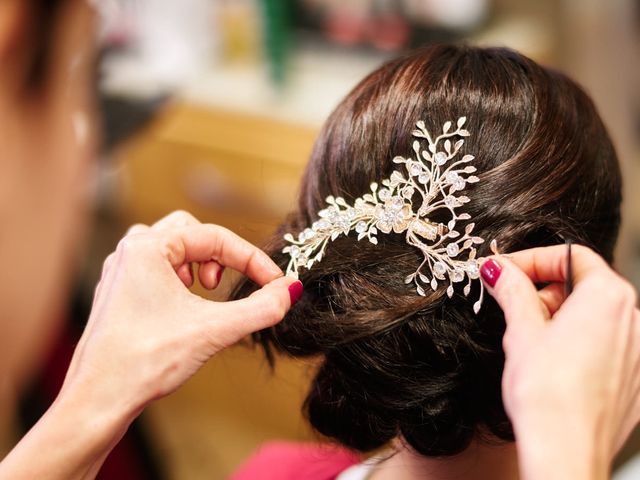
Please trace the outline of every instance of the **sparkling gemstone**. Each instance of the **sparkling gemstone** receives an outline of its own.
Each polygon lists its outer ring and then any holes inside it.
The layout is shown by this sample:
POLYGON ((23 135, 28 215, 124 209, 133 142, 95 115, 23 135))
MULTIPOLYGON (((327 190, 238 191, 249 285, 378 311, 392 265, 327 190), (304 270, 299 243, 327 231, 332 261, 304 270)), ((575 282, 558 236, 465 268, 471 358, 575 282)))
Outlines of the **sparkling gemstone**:
POLYGON ((462 190, 465 188, 466 184, 465 180, 464 179, 459 177, 453 183, 454 188, 457 190, 462 190))
POLYGON ((364 221, 360 221, 356 224, 355 229, 358 234, 363 233, 367 230, 367 223, 364 221))
POLYGON ((421 174, 422 170, 422 168, 420 164, 414 162, 411 166, 410 169, 410 174, 413 176, 417 176, 421 174))
POLYGON ((325 219, 322 219, 317 222, 318 231, 319 230, 325 230, 330 227, 330 223, 325 219))
POLYGON ((392 197, 390 202, 390 206, 392 209, 399 210, 403 208, 404 206, 404 201, 401 197, 397 196, 393 196, 395 197, 392 197))
POLYGON ((447 254, 451 257, 455 257, 459 252, 459 245, 456 243, 449 243, 446 248, 447 254))
POLYGON ((446 266, 441 262, 435 262, 433 266, 433 271, 436 276, 442 277, 446 272, 446 266))
POLYGON ((297 245, 293 245, 290 249, 290 256, 295 259, 299 257, 301 252, 300 253, 300 249, 297 245))
POLYGON ((453 282, 460 282, 464 280, 465 275, 463 271, 459 269, 455 269, 452 274, 452 278, 453 282))
POLYGON ((339 213, 335 208, 329 208, 327 211, 327 216, 328 220, 332 223, 335 223, 338 219, 340 214, 339 213))
POLYGON ((451 195, 450 195, 445 198, 445 203, 449 208, 453 208, 457 206, 457 201, 455 197, 451 195))
POLYGON ((378 191, 378 196, 380 199, 380 200, 384 201, 388 200, 391 196, 391 191, 385 188, 383 188, 378 191))
POLYGON ((419 183, 424 184, 425 184, 428 182, 429 182, 430 177, 428 173, 422 173, 418 178, 419 183))
POLYGON ((356 216, 357 214, 355 209, 350 207, 347 211, 346 213, 347 217, 349 220, 353 220, 356 216))
POLYGON ((347 215, 339 215, 336 219, 334 223, 335 226, 339 229, 340 229, 344 230, 349 229, 351 223, 347 215))
POLYGON ((451 171, 447 173, 446 178, 449 183, 453 183, 459 178, 460 178, 458 173, 455 171, 451 171))
POLYGON ((415 191, 413 187, 405 187, 402 192, 403 197, 406 199, 411 199, 413 196, 415 191))
POLYGON ((473 260, 468 263, 467 268, 467 272, 470 278, 475 279, 479 278, 479 266, 477 261, 473 260))
POLYGON ((434 160, 436 164, 436 165, 441 166, 445 164, 447 160, 447 155, 443 152, 437 152, 434 156, 434 160))

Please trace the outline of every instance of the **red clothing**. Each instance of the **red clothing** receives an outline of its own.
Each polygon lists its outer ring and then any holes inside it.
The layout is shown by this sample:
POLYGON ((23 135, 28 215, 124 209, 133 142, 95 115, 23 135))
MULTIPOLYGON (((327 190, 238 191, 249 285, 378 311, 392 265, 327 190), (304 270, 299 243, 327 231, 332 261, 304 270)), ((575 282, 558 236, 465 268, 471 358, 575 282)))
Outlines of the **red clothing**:
POLYGON ((289 442, 271 442, 264 445, 255 453, 232 475, 229 480, 333 480, 342 472, 351 466, 360 462, 361 458, 351 451, 334 446, 317 444, 305 444, 289 442))

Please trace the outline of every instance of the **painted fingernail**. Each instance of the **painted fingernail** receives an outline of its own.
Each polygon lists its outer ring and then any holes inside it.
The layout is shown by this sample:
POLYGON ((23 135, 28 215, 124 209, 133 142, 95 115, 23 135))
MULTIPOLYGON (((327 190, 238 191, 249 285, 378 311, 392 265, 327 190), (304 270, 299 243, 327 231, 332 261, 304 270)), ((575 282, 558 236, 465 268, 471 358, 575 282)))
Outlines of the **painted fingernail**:
POLYGON ((502 271, 502 267, 493 259, 488 259, 482 266, 480 270, 483 279, 489 286, 493 288, 498 280, 502 271))
POLYGON ((302 296, 304 289, 302 283, 299 281, 292 283, 288 288, 290 297, 291 305, 292 306, 296 304, 302 296))

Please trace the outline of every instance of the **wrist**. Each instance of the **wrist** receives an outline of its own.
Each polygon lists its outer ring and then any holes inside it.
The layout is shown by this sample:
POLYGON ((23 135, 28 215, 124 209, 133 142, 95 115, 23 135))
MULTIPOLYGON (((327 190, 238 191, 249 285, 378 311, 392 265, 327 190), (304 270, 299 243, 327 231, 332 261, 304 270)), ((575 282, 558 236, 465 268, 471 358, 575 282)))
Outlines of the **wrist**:
POLYGON ((97 451, 105 449, 111 449, 122 437, 131 423, 140 412, 132 405, 115 398, 100 394, 102 385, 92 385, 77 381, 66 381, 60 393, 46 414, 58 421, 73 424, 78 436, 82 436, 97 451))
POLYGON ((64 395, 58 397, 51 406, 43 418, 48 423, 52 424, 54 429, 61 427, 61 431, 72 429, 75 439, 82 439, 86 450, 97 455, 104 451, 110 450, 123 436, 131 422, 126 416, 103 408, 99 408, 90 401, 86 401, 74 395, 64 395))
POLYGON ((90 390, 83 389, 79 386, 66 384, 58 397, 44 415, 38 422, 0 464, 0 479, 15 479, 45 478, 58 479, 78 479, 91 478, 95 473, 111 450, 123 436, 134 417, 124 408, 116 407, 106 408, 102 401, 97 401, 90 390))
POLYGON ((514 424, 521 475, 522 480, 536 480, 541 479, 548 480, 572 478, 583 480, 605 480, 609 478, 610 472, 610 456, 602 436, 595 426, 589 424, 576 417, 565 417, 561 419, 514 424))

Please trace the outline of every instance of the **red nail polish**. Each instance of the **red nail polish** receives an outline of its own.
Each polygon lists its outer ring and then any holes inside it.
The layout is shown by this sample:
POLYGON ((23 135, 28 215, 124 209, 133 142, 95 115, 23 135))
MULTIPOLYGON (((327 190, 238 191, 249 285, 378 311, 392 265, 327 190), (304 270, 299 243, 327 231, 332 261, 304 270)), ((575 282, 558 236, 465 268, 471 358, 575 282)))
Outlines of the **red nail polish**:
POLYGON ((288 287, 291 303, 292 306, 296 304, 302 296, 304 289, 302 284, 300 281, 296 281, 288 287))
POLYGON ((482 266, 480 270, 483 279, 489 286, 493 288, 498 280, 500 276, 502 268, 494 259, 488 259, 482 266))

